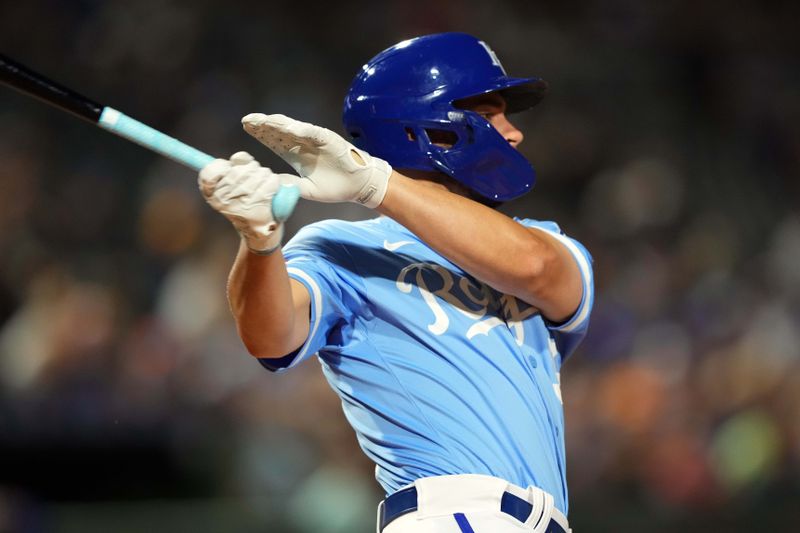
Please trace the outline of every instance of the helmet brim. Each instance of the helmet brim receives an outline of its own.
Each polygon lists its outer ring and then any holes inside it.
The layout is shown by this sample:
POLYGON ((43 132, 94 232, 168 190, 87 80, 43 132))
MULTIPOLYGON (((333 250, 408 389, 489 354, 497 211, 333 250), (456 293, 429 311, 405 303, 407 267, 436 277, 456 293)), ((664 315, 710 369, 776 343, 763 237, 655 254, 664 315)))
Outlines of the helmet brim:
POLYGON ((539 78, 516 78, 504 76, 495 79, 486 84, 482 85, 481 90, 472 91, 459 97, 452 101, 457 107, 457 101, 472 97, 495 92, 500 93, 506 101, 507 106, 506 113, 514 113, 524 111, 533 107, 539 103, 548 91, 548 83, 539 78))
POLYGON ((543 99, 547 92, 549 86, 544 80, 537 78, 529 78, 525 79, 509 78, 506 87, 498 90, 505 99, 507 103, 506 113, 514 113, 527 110, 535 106, 543 99))

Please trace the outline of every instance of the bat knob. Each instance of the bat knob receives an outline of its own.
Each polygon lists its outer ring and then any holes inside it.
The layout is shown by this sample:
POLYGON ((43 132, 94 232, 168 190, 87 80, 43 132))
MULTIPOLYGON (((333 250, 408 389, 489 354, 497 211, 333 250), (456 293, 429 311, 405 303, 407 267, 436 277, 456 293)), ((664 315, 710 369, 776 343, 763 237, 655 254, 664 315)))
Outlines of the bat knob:
POLYGON ((274 219, 279 222, 285 221, 292 213, 299 199, 300 195, 299 188, 295 185, 291 185, 283 184, 278 190, 272 200, 272 211, 274 219))

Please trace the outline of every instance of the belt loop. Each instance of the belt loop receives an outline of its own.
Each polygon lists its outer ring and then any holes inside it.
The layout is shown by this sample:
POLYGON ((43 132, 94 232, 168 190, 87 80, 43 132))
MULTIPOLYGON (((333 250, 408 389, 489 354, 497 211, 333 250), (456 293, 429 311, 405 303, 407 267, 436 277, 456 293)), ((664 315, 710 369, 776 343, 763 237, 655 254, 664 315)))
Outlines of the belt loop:
POLYGON ((534 531, 538 533, 545 533, 550 525, 554 507, 554 497, 550 494, 540 489, 537 489, 542 503, 540 522, 534 527, 534 531))
POLYGON ((524 523, 524 526, 533 529, 539 524, 541 520, 544 503, 541 493, 536 487, 529 486, 527 490, 526 499, 533 506, 530 514, 524 523))
POLYGON ((383 512, 385 504, 385 500, 381 500, 379 504, 377 509, 376 524, 376 533, 382 533, 381 526, 383 522, 383 512))

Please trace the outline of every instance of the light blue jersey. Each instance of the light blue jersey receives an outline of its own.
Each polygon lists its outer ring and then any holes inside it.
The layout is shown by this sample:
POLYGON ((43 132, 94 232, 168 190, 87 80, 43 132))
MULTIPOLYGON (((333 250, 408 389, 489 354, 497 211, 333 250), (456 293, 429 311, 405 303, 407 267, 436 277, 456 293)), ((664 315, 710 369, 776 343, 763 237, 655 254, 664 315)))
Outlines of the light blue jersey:
POLYGON ((562 234, 555 223, 520 220, 521 224, 550 232, 569 248, 581 269, 584 291, 579 309, 566 324, 549 325, 532 306, 488 287, 445 259, 392 219, 385 217, 360 222, 326 221, 304 227, 284 248, 289 275, 306 287, 311 297, 310 337, 298 352, 282 359, 260 360, 265 367, 282 372, 317 353, 329 384, 341 398, 344 411, 365 453, 377 464, 376 477, 388 495, 421 477, 467 473, 492 475, 524 487, 532 484, 554 495, 556 508, 567 514, 563 410, 560 392, 559 367, 586 333, 593 296, 591 258, 583 246, 562 234))

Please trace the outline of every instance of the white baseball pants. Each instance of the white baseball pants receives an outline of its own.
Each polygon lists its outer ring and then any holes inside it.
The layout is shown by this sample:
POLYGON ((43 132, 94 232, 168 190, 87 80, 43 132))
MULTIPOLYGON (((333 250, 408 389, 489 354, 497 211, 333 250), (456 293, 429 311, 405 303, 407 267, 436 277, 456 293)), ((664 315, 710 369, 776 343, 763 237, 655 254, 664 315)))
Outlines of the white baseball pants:
POLYGON ((571 533, 566 517, 553 506, 553 497, 544 491, 535 487, 524 489, 501 479, 488 476, 468 474, 430 477, 417 480, 413 485, 417 491, 417 510, 402 515, 388 523, 382 532, 378 523, 378 533, 542 533, 559 532, 571 533), (524 522, 500 510, 502 497, 506 492, 525 500, 532 506, 532 511, 524 522))

